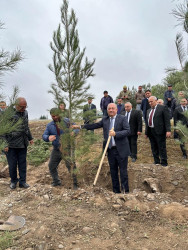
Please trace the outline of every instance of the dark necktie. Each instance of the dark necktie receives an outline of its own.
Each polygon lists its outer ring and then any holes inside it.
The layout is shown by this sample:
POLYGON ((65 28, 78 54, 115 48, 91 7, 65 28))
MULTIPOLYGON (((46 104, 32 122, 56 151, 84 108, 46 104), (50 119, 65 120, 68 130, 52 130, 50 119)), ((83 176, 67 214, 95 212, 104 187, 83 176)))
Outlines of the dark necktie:
POLYGON ((149 125, 151 128, 152 124, 152 121, 154 110, 153 108, 152 110, 149 117, 149 125))
POLYGON ((185 111, 186 107, 184 105, 183 108, 183 113, 185 111))

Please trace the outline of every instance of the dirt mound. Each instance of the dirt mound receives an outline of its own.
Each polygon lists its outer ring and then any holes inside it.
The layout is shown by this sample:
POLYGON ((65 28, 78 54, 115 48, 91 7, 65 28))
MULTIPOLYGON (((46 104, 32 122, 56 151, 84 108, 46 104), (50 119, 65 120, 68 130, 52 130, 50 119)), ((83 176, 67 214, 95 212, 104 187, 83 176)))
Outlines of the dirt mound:
MULTIPOLYGON (((0 209, 1 219, 6 220, 11 215, 18 215, 23 216, 26 220, 26 225, 20 230, 10 234, 13 238, 10 249, 28 250, 35 249, 45 250, 50 249, 72 249, 76 250, 83 249, 138 249, 142 250, 157 249, 187 249, 188 241, 188 182, 187 167, 181 157, 179 146, 175 144, 173 139, 169 140, 167 145, 169 158, 169 166, 166 168, 152 164, 152 157, 149 142, 144 140, 144 136, 139 137, 138 159, 136 163, 129 162, 128 172, 129 176, 130 194, 115 194, 111 192, 112 189, 109 168, 106 157, 103 166, 96 187, 92 186, 98 166, 98 164, 87 162, 79 167, 78 178, 79 187, 78 190, 73 190, 72 178, 63 161, 61 163, 59 167, 60 178, 62 179, 63 187, 51 187, 51 178, 49 174, 47 162, 38 167, 28 166, 28 182, 31 188, 24 190, 18 187, 13 191, 9 189, 9 178, 0 178, 0 209)), ((40 139, 46 125, 47 121, 41 121, 30 125, 34 137, 40 139)), ((5 232, 0 232, 0 238, 6 236, 5 232)), ((99 154, 101 149, 101 144, 93 146, 98 147, 99 154)))

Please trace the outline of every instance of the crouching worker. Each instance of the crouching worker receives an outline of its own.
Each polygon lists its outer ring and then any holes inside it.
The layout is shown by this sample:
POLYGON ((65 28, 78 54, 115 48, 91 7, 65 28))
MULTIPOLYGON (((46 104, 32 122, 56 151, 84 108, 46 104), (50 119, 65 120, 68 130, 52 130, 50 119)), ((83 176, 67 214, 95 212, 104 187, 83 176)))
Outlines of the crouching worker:
MULTIPOLYGON (((77 178, 75 173, 74 175, 74 169, 75 171, 76 167, 75 163, 71 164, 70 158, 69 158, 71 151, 70 144, 70 140, 67 138, 73 136, 73 133, 71 136, 69 132, 70 123, 68 118, 62 118, 62 122, 61 120, 61 116, 60 109, 56 108, 52 108, 50 111, 50 114, 53 121, 52 121, 48 124, 47 125, 42 137, 44 141, 48 142, 52 142, 53 148, 52 152, 51 153, 49 164, 49 170, 52 177, 53 183, 52 181, 52 186, 61 186, 61 181, 58 174, 58 166, 61 160, 63 159, 69 172, 71 172, 71 165, 74 165, 73 166, 73 182, 74 188, 77 188, 77 178), (66 142, 61 145, 61 137, 65 135, 67 136, 62 138, 66 138, 66 142)), ((78 130, 74 130, 74 134, 76 134, 78 130)))

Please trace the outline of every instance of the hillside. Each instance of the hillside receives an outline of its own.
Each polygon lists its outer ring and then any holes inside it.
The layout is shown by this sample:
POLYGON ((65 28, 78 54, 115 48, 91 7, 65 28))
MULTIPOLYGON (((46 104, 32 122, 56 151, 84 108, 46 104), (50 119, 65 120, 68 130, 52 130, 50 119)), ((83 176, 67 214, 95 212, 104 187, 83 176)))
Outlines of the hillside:
MULTIPOLYGON (((38 167, 28 166, 27 180, 30 185, 30 189, 24 190, 18 188, 13 191, 9 189, 9 178, 0 178, 0 220, 7 220, 10 215, 19 215, 24 217, 26 221, 25 226, 20 230, 7 234, 0 231, 0 249, 21 249, 25 250, 38 249, 42 250, 51 249, 71 249, 75 250, 88 249, 137 249, 141 250, 158 249, 187 249, 188 243, 188 175, 187 162, 181 158, 181 153, 179 147, 173 139, 169 139, 167 143, 169 166, 165 168, 151 164, 153 161, 149 143, 141 134, 138 145, 138 159, 136 163, 129 162, 129 170, 128 168, 130 190, 130 194, 115 194, 111 192, 111 183, 108 163, 106 158, 103 166, 96 187, 92 186, 98 166, 98 165, 88 161, 78 168, 79 188, 76 190, 72 189, 72 179, 63 162, 59 165, 59 172, 64 186, 53 188, 51 186, 51 179, 48 170, 48 161, 38 167), (12 242, 10 239, 9 247, 4 243, 8 241, 8 237, 12 237, 12 242)), ((31 130, 35 138, 40 138, 45 128, 46 121, 30 122, 31 130)), ((93 146, 95 154, 100 154, 102 146, 100 142, 93 146)), ((97 133, 103 133, 99 129, 97 133)), ((0 170, 4 167, 0 165, 0 170)))

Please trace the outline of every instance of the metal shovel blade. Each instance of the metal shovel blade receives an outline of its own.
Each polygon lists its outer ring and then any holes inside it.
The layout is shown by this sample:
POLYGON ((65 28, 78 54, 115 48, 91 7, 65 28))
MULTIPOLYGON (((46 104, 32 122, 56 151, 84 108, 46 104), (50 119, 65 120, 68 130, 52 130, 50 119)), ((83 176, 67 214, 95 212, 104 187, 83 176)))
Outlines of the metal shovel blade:
POLYGON ((12 215, 7 219, 9 220, 5 221, 1 226, 0 224, 0 231, 14 231, 19 229, 23 227, 25 223, 25 219, 23 217, 19 216, 16 216, 12 215))

